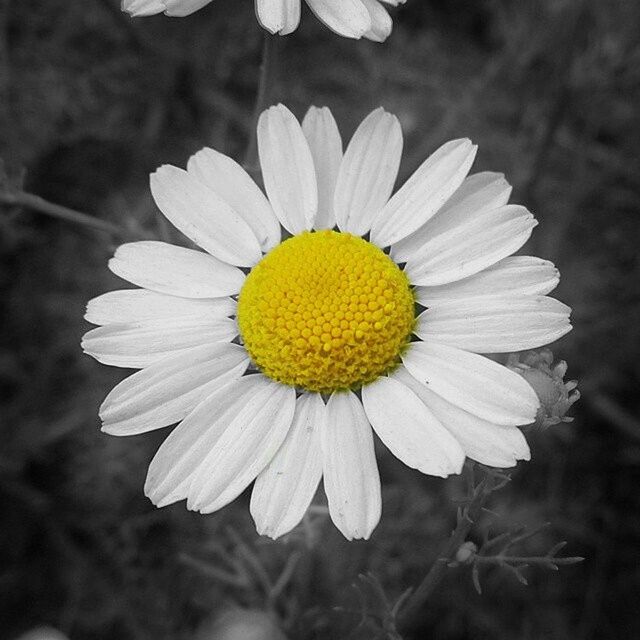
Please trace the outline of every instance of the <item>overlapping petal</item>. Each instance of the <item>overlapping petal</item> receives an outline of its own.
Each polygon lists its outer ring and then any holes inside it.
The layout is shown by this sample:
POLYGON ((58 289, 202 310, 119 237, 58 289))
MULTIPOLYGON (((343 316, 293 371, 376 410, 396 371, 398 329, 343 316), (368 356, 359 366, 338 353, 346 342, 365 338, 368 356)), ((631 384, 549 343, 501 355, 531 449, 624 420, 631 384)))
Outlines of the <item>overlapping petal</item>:
POLYGON ((301 8, 301 0, 255 0, 256 13, 261 26, 272 34, 286 35, 296 30, 300 22, 301 8))
POLYGON ((537 397, 530 385, 520 376, 507 368, 483 356, 447 346, 423 342, 412 343, 402 358, 406 368, 415 379, 454 405, 490 422, 505 425, 523 425, 533 422, 539 405, 537 397))
POLYGON ((335 525, 348 540, 357 539, 368 539, 380 519, 381 511, 381 487, 374 449, 372 430, 361 403, 351 391, 333 393, 327 404, 327 421, 322 437, 324 486, 328 501, 330 515, 335 525))
POLYGON ((326 426, 327 417, 325 405, 320 394, 305 393, 297 400, 292 425, 282 445, 274 457, 256 479, 251 498, 250 508, 258 533, 276 538, 288 532, 296 526, 304 516, 318 487, 322 474, 322 454, 320 437, 326 426))

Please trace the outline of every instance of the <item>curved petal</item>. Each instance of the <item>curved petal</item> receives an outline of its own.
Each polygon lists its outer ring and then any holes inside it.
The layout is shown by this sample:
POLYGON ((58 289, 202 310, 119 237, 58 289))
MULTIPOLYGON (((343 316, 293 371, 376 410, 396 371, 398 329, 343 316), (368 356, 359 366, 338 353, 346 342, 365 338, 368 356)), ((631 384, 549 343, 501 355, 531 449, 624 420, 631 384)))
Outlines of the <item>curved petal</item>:
POLYGON ((255 9, 258 20, 263 28, 273 34, 286 35, 296 30, 300 22, 301 8, 301 0, 255 0, 255 9))
POLYGON ((241 270, 202 252, 156 241, 140 241, 120 245, 107 266, 116 275, 136 285, 161 293, 188 298, 212 298, 232 295, 239 292, 243 284, 245 277, 241 270))
POLYGON ((362 0, 369 13, 371 21, 371 29, 364 34, 367 39, 378 42, 384 42, 391 33, 393 25, 391 17, 382 4, 377 0, 362 0))
POLYGON ((490 210, 506 205, 511 194, 512 188, 501 173, 487 172, 481 172, 469 176, 465 179, 457 190, 434 217, 416 231, 409 236, 392 245, 391 254, 396 262, 406 262, 414 253, 419 252, 422 246, 432 237, 442 232, 440 224, 454 226, 490 210))
POLYGON ((122 0, 121 6, 121 10, 128 13, 133 17, 144 17, 157 14, 163 12, 165 9, 165 4, 164 0, 122 0))
POLYGON ((386 247, 412 234, 434 216, 461 185, 471 167, 477 151, 477 146, 472 144, 470 140, 465 138, 448 142, 435 151, 408 180, 386 205, 374 221, 371 231, 371 240, 379 246, 386 247))
POLYGON ((263 251, 267 252, 281 241, 280 225, 266 197, 242 166, 229 157, 210 148, 204 148, 192 156, 188 162, 187 171, 209 187, 229 205, 247 224, 252 230, 258 240, 263 251))
POLYGON ((150 465, 145 484, 145 493, 156 506, 164 506, 173 502, 187 498, 191 480, 231 421, 239 414, 248 415, 260 410, 251 400, 264 385, 266 379, 260 375, 250 375, 221 386, 200 403, 171 433, 159 448, 150 465))
MULTIPOLYGON (((292 423, 296 402, 295 388, 274 382, 259 374, 259 382, 250 397, 245 395, 245 405, 237 408, 237 412, 226 421, 225 430, 213 446, 193 477, 189 491, 187 507, 204 513, 211 513, 231 502, 248 486, 273 458, 282 444, 292 423)), ((243 379, 234 383, 239 384, 243 379)))
POLYGON ((311 151, 296 117, 282 104, 270 108, 262 113, 259 119, 257 133, 260 162, 266 191, 275 213, 283 226, 294 235, 312 228, 318 205, 318 191, 314 164, 311 151))
POLYGON ((102 430, 109 434, 119 436, 132 435, 161 428, 179 422, 198 405, 201 400, 222 385, 241 376, 249 365, 249 358, 245 350, 238 345, 221 343, 188 349, 172 357, 166 358, 126 378, 112 390, 101 405, 99 413, 103 423, 102 430))
POLYGON ((534 421, 539 405, 539 401, 532 387, 518 374, 485 357, 447 346, 422 342, 413 342, 402 357, 405 367, 414 378, 451 403, 477 416, 494 423, 504 425, 524 425, 534 421))
POLYGON ((397 379, 383 377, 362 388, 362 401, 367 416, 373 428, 382 441, 396 457, 408 466, 429 475, 445 477, 451 474, 459 474, 463 466, 465 455, 457 440, 445 429, 414 392, 397 379))
POLYGON ((322 454, 319 434, 326 428, 326 408, 320 394, 305 393, 296 401, 296 409, 291 427, 282 445, 274 457, 257 478, 252 492, 250 508, 259 534, 276 538, 287 533, 301 521, 318 487, 322 474, 322 454))
POLYGON ((524 256, 511 256, 480 272, 465 279, 442 285, 430 287, 415 287, 416 300, 425 307, 434 307, 439 304, 454 301, 490 297, 498 297, 546 295, 556 287, 559 281, 559 272, 551 262, 536 257, 524 256))
POLYGON ((372 432, 361 403, 351 391, 333 393, 327 404, 327 423, 322 438, 324 486, 328 501, 330 514, 333 522, 348 540, 357 539, 368 539, 380 519, 381 511, 381 485, 375 456, 372 432))
POLYGON ((528 296, 524 297, 484 298, 443 302, 428 309, 419 316, 414 333, 424 340, 479 353, 505 353, 530 349, 554 342, 572 329, 569 320, 570 308, 555 299, 541 296, 528 296))
POLYGON ((228 297, 208 299, 190 299, 167 295, 144 289, 115 290, 101 295, 89 301, 84 319, 93 324, 100 325, 142 322, 164 318, 189 317, 199 317, 205 319, 217 319, 235 315, 237 303, 233 299, 228 297))
POLYGON ((364 235, 369 231, 374 219, 387 202, 395 184, 402 154, 403 140, 400 124, 396 117, 379 108, 366 117, 354 134, 348 146, 340 167, 335 191, 334 206, 337 223, 340 230, 358 235, 364 235))
POLYGON ((518 250, 528 239, 537 223, 530 212, 523 207, 514 205, 506 206, 486 212, 459 225, 452 227, 446 226, 441 233, 429 239, 407 262, 405 270, 413 285, 432 286, 444 284, 462 279, 479 272, 518 250))
POLYGON ((163 0, 166 8, 165 11, 166 15, 173 17, 184 17, 190 15, 211 2, 213 0, 163 0))
POLYGON ((395 377, 411 389, 430 410, 440 422, 458 441, 468 457, 482 464, 493 467, 504 468, 516 466, 518 460, 530 460, 530 452, 525 437, 517 427, 497 425, 482 419, 450 403, 411 376, 402 366, 394 373, 395 377))
POLYGON ((318 210, 314 225, 314 229, 332 229, 336 223, 333 204, 336 182, 343 155, 342 140, 335 120, 330 110, 326 107, 321 108, 311 107, 306 114, 302 124, 302 128, 309 145, 313 158, 318 184, 318 210))
POLYGON ((186 236, 209 253, 229 264, 247 267, 252 266, 258 262, 262 256, 259 243, 254 233, 241 216, 213 191, 186 171, 170 165, 165 165, 157 169, 150 177, 151 192, 158 207, 168 220, 186 236))
POLYGON ((307 0, 307 4, 317 17, 327 26, 338 34, 347 37, 359 39, 372 29, 371 17, 361 0, 307 0))
POLYGON ((181 318, 175 318, 133 323, 117 324, 99 327, 86 333, 82 340, 83 351, 105 365, 129 368, 145 368, 169 356, 193 347, 221 342, 230 342, 238 333, 237 325, 232 319, 226 318, 216 320, 187 317, 181 318))

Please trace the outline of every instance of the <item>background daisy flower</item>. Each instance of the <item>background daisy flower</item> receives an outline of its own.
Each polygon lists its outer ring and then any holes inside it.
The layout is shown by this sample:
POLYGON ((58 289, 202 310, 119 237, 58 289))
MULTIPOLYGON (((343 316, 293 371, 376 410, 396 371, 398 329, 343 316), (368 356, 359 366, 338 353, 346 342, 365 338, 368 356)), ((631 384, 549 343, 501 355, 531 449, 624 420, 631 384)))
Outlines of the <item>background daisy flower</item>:
POLYGON ((83 350, 104 364, 141 369, 115 387, 99 409, 104 431, 116 435, 138 434, 182 421, 166 439, 150 465, 144 492, 158 507, 186 498, 188 508, 209 514, 234 500, 255 479, 250 508, 259 532, 275 538, 291 530, 302 519, 322 478, 332 520, 348 539, 369 537, 381 515, 381 498, 373 432, 401 462, 426 474, 444 477, 460 471, 466 456, 492 467, 511 467, 530 453, 519 426, 533 422, 539 405, 535 392, 520 375, 480 354, 520 351, 551 343, 570 330, 568 307, 546 295, 558 284, 558 274, 552 263, 529 256, 510 257, 527 241, 537 221, 524 207, 508 204, 511 188, 501 174, 486 172, 468 176, 477 148, 467 139, 449 141, 434 152, 393 196, 403 145, 399 121, 379 108, 361 123, 344 153, 336 122, 328 109, 310 108, 301 126, 288 108, 280 105, 263 112, 258 123, 259 154, 267 198, 237 162, 211 149, 203 149, 190 159, 186 170, 164 165, 151 176, 151 190, 158 207, 173 224, 204 251, 149 240, 120 246, 108 266, 115 274, 142 288, 107 293, 89 302, 86 319, 100 326, 84 335, 83 350))
MULTIPOLYGON (((384 5, 396 6, 404 4, 405 0, 305 0, 309 7, 322 22, 339 35, 358 39, 363 37, 376 41, 383 41, 390 35, 392 28, 392 20, 384 5)), ((255 0, 256 14, 261 25, 272 34, 286 35, 296 30, 300 21, 302 0, 255 0)), ((188 16, 208 4, 213 0, 122 0, 122 9, 135 17, 152 15, 164 12, 167 16, 188 16)))

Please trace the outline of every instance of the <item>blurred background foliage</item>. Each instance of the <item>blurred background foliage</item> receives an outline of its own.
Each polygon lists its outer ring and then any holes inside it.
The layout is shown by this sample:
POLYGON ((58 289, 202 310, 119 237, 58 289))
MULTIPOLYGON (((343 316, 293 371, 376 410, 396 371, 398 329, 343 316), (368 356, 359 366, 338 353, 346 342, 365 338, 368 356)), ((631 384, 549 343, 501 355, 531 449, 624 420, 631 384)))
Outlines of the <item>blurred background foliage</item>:
MULTIPOLYGON (((262 38, 250 0, 218 0, 189 18, 130 20, 113 0, 4 0, 0 5, 0 148, 9 180, 40 196, 122 226, 122 239, 17 208, 2 207, 0 222, 2 309, 0 491, 0 637, 10 639, 36 624, 56 626, 75 640, 183 639, 223 608, 242 606, 274 613, 291 639, 372 637, 358 627, 356 578, 361 571, 373 571, 392 600, 418 581, 452 527, 460 481, 423 478, 380 450, 384 516, 370 543, 346 543, 321 512, 313 515, 283 544, 256 537, 245 498, 208 518, 187 512, 182 504, 156 511, 141 493, 146 467, 164 432, 119 440, 100 433, 96 408, 124 372, 98 364, 80 352, 84 305, 89 298, 123 285, 105 269, 115 245, 127 237, 171 237, 148 194, 148 173, 164 162, 184 166, 189 155, 206 144, 241 159, 250 129, 262 38)), ((474 170, 503 170, 514 185, 514 201, 528 205, 541 222, 527 251, 555 261, 564 276, 556 295, 574 308, 574 331, 552 349, 569 363, 569 378, 580 378, 583 400, 574 406, 575 422, 529 435, 534 461, 519 465, 511 485, 496 496, 491 506, 500 516, 493 527, 552 522, 525 550, 534 553, 566 538, 568 553, 588 559, 557 574, 530 568, 528 588, 497 569, 482 574, 483 596, 476 595, 467 568, 452 569, 423 616, 424 637, 450 639, 574 639, 639 637, 640 451, 639 397, 640 283, 640 4, 635 0, 411 0, 395 14, 395 32, 385 45, 337 38, 305 10, 301 29, 280 43, 280 70, 272 94, 302 116, 310 103, 332 107, 346 141, 364 115, 380 104, 401 118, 406 140, 402 179, 444 140, 467 135, 481 146, 474 170)))

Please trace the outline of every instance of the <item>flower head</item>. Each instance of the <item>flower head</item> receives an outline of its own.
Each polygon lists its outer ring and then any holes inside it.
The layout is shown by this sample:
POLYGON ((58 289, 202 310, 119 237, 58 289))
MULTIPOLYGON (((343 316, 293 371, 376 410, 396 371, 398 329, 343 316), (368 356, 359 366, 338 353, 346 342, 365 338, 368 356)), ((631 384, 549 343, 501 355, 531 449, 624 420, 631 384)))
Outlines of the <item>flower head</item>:
POLYGON ((532 423, 540 406, 535 391, 521 375, 480 354, 520 351, 550 343, 570 331, 568 307, 546 295, 558 284, 558 273, 551 263, 529 256, 509 257, 525 243, 537 222, 524 207, 507 204, 511 189, 502 175, 486 172, 467 177, 477 149, 468 139, 444 143, 393 196, 403 144, 399 120, 378 108, 358 127, 345 152, 337 126, 329 109, 310 109, 302 124, 282 105, 264 111, 258 123, 258 144, 266 197, 240 165, 210 148, 191 157, 186 170, 164 165, 151 176, 151 191, 161 212, 204 252, 150 240, 120 246, 109 264, 111 271, 141 288, 110 292, 89 302, 86 319, 101 326, 84 335, 83 349, 104 364, 140 369, 113 389, 99 409, 105 431, 118 436, 139 433, 181 422, 167 438, 151 463, 144 491, 159 507, 185 498, 189 508, 208 513, 225 506, 255 480, 250 507, 259 532, 275 537, 290 531, 302 518, 323 478, 332 520, 347 538, 368 538, 382 513, 380 486, 372 432, 405 464, 427 474, 444 477, 460 472, 465 456, 490 466, 509 467, 530 454, 519 426, 532 423))
MULTIPOLYGON (((305 0, 309 7, 324 24, 341 36, 358 39, 363 37, 376 41, 383 41, 390 35, 392 28, 392 20, 384 5, 396 6, 404 4, 405 0, 305 0)), ((302 0, 255 0, 255 7, 258 20, 265 29, 273 34, 286 35, 296 30, 300 21, 302 0)), ((134 17, 147 16, 163 13, 169 16, 181 17, 189 15, 208 4, 213 0, 122 0, 122 9, 134 17)))

